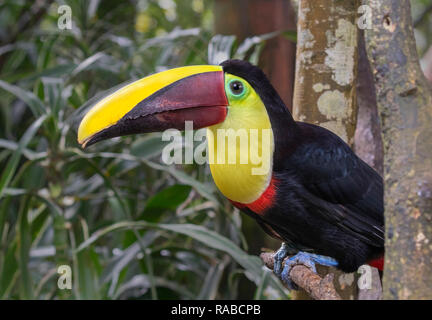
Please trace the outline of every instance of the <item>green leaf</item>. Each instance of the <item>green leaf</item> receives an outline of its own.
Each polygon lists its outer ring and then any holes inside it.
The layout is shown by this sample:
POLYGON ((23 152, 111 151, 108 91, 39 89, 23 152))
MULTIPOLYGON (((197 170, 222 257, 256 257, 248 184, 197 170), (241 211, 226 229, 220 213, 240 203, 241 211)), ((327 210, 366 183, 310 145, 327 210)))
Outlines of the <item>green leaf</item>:
POLYGON ((282 35, 289 40, 295 43, 297 43, 297 31, 295 30, 287 30, 282 32, 282 35))
MULTIPOLYGON (((131 222, 127 221, 122 221, 101 229, 97 231, 79 246, 76 250, 78 252, 85 249, 103 236, 113 231, 121 229, 142 228, 154 228, 168 230, 188 236, 202 243, 211 248, 222 251, 228 254, 239 264, 244 268, 246 277, 258 286, 261 280, 263 265, 260 259, 256 256, 249 255, 229 239, 221 235, 202 226, 190 224, 159 224, 142 221, 131 222)), ((281 296, 285 297, 285 290, 281 283, 273 275, 270 280, 272 287, 279 291, 281 296)))
POLYGON ((24 78, 23 77, 22 81, 27 82, 32 82, 44 77, 50 77, 57 78, 71 73, 71 71, 75 69, 77 65, 74 63, 66 63, 68 64, 63 64, 54 66, 49 68, 38 71, 28 75, 24 78))
MULTIPOLYGON (((22 155, 24 155, 27 159, 32 160, 38 159, 43 157, 46 156, 46 152, 37 153, 29 149, 23 147, 22 151, 22 155)), ((9 150, 16 151, 19 147, 19 143, 17 143, 13 141, 2 139, 0 139, 0 148, 4 148, 9 150)))
POLYGON ((0 80, 0 87, 12 94, 22 101, 26 103, 30 108, 34 116, 38 117, 46 113, 46 111, 43 102, 38 98, 31 92, 23 89, 19 87, 8 83, 4 81, 0 80))
POLYGON ((231 58, 233 46, 237 37, 230 35, 231 36, 221 35, 215 35, 211 40, 208 46, 208 64, 218 65, 222 62, 226 60, 231 58))
POLYGON ((166 209, 175 210, 181 203, 185 201, 189 194, 192 187, 185 185, 181 185, 177 184, 164 189, 152 197, 148 199, 145 210, 156 209, 166 209))
POLYGON ((22 137, 19 143, 18 147, 12 155, 6 166, 5 170, 0 178, 0 200, 2 197, 5 189, 10 182, 17 168, 20 159, 23 152, 27 145, 34 136, 46 118, 45 114, 35 121, 26 131, 22 137))
POLYGON ((80 299, 89 300, 96 300, 101 298, 99 294, 98 287, 98 279, 96 271, 90 258, 90 252, 84 251, 77 254, 77 272, 78 281, 79 295, 80 299))
POLYGON ((95 54, 82 61, 71 73, 71 77, 73 77, 77 75, 81 72, 86 70, 100 59, 105 56, 107 55, 101 52, 99 52, 95 54))
POLYGON ((243 251, 234 243, 230 240, 204 227, 191 224, 159 224, 149 223, 142 221, 132 222, 124 221, 113 224, 97 231, 77 248, 78 252, 86 248, 103 236, 115 230, 126 228, 155 228, 168 230, 188 236, 207 245, 209 247, 226 252, 236 260, 241 265, 248 271, 250 280, 256 282, 261 273, 262 263, 258 257, 249 255, 243 251))
POLYGON ((265 288, 268 286, 270 279, 270 270, 265 270, 264 268, 263 273, 263 274, 261 278, 261 282, 257 288, 255 293, 254 298, 256 300, 261 300, 265 299, 264 292, 265 288))
POLYGON ((151 246, 151 245, 160 235, 160 231, 148 231, 139 241, 141 242, 136 241, 132 244, 119 255, 114 258, 107 266, 104 271, 100 282, 104 283, 113 280, 114 287, 117 284, 115 280, 118 280, 118 277, 121 271, 127 266, 134 260, 141 249, 140 245, 147 247, 151 246))
POLYGON ((211 267, 208 272, 206 278, 204 282, 201 290, 197 298, 199 300, 203 299, 204 300, 214 300, 216 297, 222 276, 225 268, 227 264, 227 260, 223 263, 220 263, 217 265, 211 267))
POLYGON ((169 172, 180 182, 191 186, 201 195, 211 201, 215 203, 218 203, 218 201, 214 195, 213 193, 215 189, 213 184, 205 184, 185 173, 183 171, 177 170, 173 166, 169 168, 169 172))
POLYGON ((18 270, 18 263, 16 257, 17 244, 14 240, 6 249, 5 258, 3 264, 2 271, 0 275, 0 299, 5 299, 7 296, 17 278, 18 270))
POLYGON ((139 138, 135 140, 132 144, 130 148, 130 153, 134 156, 143 159, 148 159, 161 154, 164 148, 169 142, 161 140, 161 134, 154 134, 152 135, 148 135, 139 138))
POLYGON ((234 56, 236 58, 240 59, 244 59, 246 55, 246 53, 254 47, 268 40, 278 36, 280 33, 280 31, 276 31, 268 33, 257 36, 249 37, 244 40, 239 46, 234 56))
POLYGON ((33 299, 33 288, 32 277, 31 277, 28 264, 29 264, 29 256, 31 245, 31 232, 28 220, 28 214, 31 197, 26 196, 22 200, 20 211, 18 217, 19 222, 17 238, 19 239, 18 245, 19 249, 19 267, 20 273, 21 293, 21 297, 25 299, 33 299))
POLYGON ((191 190, 191 187, 187 185, 181 185, 177 184, 164 189, 155 195, 149 198, 146 204, 144 211, 141 216, 141 220, 142 219, 149 222, 158 222, 163 217, 163 213, 167 211, 175 212, 179 205, 184 202, 187 198, 191 190))

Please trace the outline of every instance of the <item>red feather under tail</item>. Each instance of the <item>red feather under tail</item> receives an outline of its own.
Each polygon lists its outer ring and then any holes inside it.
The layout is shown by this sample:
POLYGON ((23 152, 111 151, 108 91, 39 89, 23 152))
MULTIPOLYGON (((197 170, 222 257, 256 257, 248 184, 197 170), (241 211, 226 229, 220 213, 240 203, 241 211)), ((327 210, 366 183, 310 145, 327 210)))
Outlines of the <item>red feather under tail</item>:
POLYGON ((371 260, 367 262, 369 265, 378 269, 381 271, 383 271, 384 265, 384 256, 382 256, 376 259, 371 260))

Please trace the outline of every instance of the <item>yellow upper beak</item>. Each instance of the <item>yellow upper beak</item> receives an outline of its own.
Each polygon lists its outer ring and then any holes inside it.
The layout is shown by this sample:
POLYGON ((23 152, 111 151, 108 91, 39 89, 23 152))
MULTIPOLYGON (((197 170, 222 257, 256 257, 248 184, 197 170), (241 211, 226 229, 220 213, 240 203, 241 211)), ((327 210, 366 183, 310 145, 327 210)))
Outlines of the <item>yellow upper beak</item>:
POLYGON ((103 99, 94 105, 81 121, 78 131, 78 142, 84 146, 93 136, 114 125, 142 101, 151 96, 160 90, 180 80, 194 75, 212 72, 223 72, 222 67, 206 65, 204 66, 190 66, 177 68, 157 73, 129 84, 103 99))

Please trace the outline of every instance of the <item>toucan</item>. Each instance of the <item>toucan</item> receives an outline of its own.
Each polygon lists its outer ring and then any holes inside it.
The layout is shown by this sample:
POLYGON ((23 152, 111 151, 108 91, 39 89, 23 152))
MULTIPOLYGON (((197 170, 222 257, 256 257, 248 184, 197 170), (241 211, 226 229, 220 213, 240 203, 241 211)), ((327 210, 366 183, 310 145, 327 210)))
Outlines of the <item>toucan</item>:
POLYGON ((294 120, 288 109, 262 70, 246 61, 238 60, 228 60, 218 65, 187 66, 168 70, 148 76, 123 87, 95 104, 84 117, 78 129, 78 142, 85 147, 109 138, 132 134, 161 131, 172 128, 182 130, 186 121, 192 121, 194 129, 207 128, 208 156, 214 156, 221 161, 210 162, 210 168, 213 179, 220 192, 236 207, 249 216, 255 219, 266 233, 282 241, 282 245, 275 255, 274 272, 291 287, 295 287, 289 277, 290 269, 297 264, 303 264, 316 271, 315 264, 335 267, 345 272, 355 272, 362 264, 369 264, 382 270, 384 249, 383 182, 381 176, 357 156, 343 140, 329 130, 316 125, 294 120), (225 154, 218 158, 221 144, 226 144, 230 137, 218 134, 222 129, 235 134, 241 129, 252 142, 238 146, 236 139, 234 160, 254 149, 261 155, 262 163, 248 161, 227 161, 225 154), (258 167, 267 169, 257 173, 258 167), (271 132, 267 136, 259 132, 271 132))

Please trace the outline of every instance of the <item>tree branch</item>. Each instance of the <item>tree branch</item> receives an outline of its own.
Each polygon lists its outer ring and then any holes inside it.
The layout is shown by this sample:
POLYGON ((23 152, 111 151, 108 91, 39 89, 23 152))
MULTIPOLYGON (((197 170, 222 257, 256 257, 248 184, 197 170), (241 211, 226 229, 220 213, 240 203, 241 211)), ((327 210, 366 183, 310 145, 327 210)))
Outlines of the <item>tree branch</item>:
MULTIPOLYGON (((297 265, 292 268, 290 272, 290 276, 293 282, 297 284, 301 288, 305 290, 313 299, 320 300, 341 300, 341 298, 334 288, 333 282, 334 274, 328 274, 323 278, 322 278, 307 267, 303 265, 297 265)), ((264 263, 269 269, 273 270, 274 264, 274 254, 276 253, 262 252, 260 257, 264 263)))

